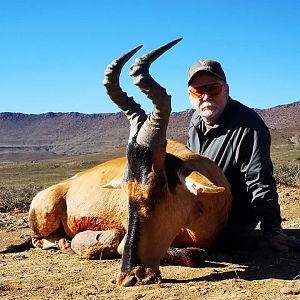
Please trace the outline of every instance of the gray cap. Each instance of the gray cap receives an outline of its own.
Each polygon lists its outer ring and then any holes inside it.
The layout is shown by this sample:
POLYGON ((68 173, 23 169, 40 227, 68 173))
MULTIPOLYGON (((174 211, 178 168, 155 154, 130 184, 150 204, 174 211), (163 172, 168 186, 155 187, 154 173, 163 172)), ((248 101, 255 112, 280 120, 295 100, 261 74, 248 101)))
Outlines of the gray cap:
POLYGON ((212 60, 200 60, 191 65, 188 72, 188 83, 190 82, 193 76, 197 73, 201 71, 205 71, 209 72, 214 75, 226 82, 226 77, 221 65, 219 62, 212 60))

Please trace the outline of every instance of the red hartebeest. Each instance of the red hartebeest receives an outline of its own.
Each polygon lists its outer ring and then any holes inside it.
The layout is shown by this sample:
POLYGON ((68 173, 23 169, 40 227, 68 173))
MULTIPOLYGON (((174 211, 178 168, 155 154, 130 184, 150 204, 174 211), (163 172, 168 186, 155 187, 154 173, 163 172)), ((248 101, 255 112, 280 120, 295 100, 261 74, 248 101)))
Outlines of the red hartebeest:
POLYGON ((43 190, 34 197, 29 212, 29 224, 33 232, 32 242, 34 246, 44 249, 55 247, 65 250, 71 249, 82 256, 89 258, 97 257, 108 258, 113 257, 119 252, 122 256, 121 270, 116 283, 125 286, 133 285, 138 282, 160 282, 161 278, 159 267, 161 262, 194 266, 203 262, 203 249, 209 248, 216 235, 226 223, 231 204, 231 196, 229 184, 220 169, 208 158, 191 152, 184 145, 174 141, 166 141, 166 134, 171 108, 171 98, 166 92, 149 74, 149 67, 154 60, 178 42, 180 38, 137 59, 131 67, 131 75, 134 82, 153 103, 153 110, 149 115, 130 97, 119 87, 119 78, 122 67, 142 46, 136 48, 111 63, 105 70, 104 85, 109 96, 126 115, 130 123, 130 132, 127 150, 127 157, 112 160, 80 173, 69 179, 43 190), (169 248, 171 246, 180 248, 169 248))

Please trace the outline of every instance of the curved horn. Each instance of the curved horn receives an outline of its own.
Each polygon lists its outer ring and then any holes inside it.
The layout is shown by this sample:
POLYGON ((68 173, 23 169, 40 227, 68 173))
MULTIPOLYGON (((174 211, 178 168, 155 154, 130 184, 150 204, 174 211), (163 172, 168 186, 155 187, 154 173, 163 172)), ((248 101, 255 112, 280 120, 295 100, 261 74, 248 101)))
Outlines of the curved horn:
POLYGON ((103 83, 104 85, 107 89, 107 93, 111 92, 109 91, 110 84, 119 84, 119 77, 122 69, 125 64, 137 51, 143 47, 143 45, 141 45, 137 47, 124 54, 120 57, 116 59, 109 65, 107 67, 104 73, 104 78, 103 83))
POLYGON ((160 86, 151 76, 149 72, 149 69, 152 63, 159 57, 164 53, 175 45, 180 41, 183 39, 179 38, 160 47, 148 53, 137 59, 136 59, 135 63, 131 66, 131 71, 130 76, 132 76, 135 85, 136 85, 148 96, 147 90, 154 87, 154 85, 158 85, 160 88, 160 86))
POLYGON ((130 74, 134 82, 147 97, 152 100, 154 106, 152 111, 142 126, 138 133, 137 140, 138 143, 152 148, 164 145, 166 140, 166 134, 169 118, 171 111, 171 96, 167 94, 166 89, 159 85, 151 76, 149 72, 149 69, 152 63, 165 52, 182 40, 182 38, 179 38, 163 46, 144 55, 140 58, 136 59, 135 63, 131 66, 131 72, 130 74))
POLYGON ((130 123, 130 130, 129 141, 131 141, 132 137, 136 134, 140 127, 147 118, 145 111, 141 107, 141 106, 134 101, 133 97, 129 97, 126 92, 122 90, 119 83, 119 79, 121 71, 126 62, 144 45, 140 45, 118 58, 113 61, 107 67, 104 73, 104 77, 103 84, 105 88, 108 95, 115 104, 124 112, 128 119, 130 123))

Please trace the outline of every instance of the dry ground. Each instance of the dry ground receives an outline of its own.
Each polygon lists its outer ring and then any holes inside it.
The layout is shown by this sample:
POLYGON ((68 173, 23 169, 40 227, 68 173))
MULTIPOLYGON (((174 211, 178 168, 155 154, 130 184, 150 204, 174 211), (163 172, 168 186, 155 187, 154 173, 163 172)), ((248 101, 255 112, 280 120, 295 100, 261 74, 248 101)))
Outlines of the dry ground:
MULTIPOLYGON (((295 252, 285 255, 269 250, 262 241, 258 250, 252 251, 237 251, 212 253, 209 260, 203 268, 161 267, 163 282, 159 284, 126 288, 119 287, 112 283, 119 269, 119 260, 94 261, 82 260, 76 255, 65 254, 52 250, 44 251, 33 249, 22 253, 8 254, 0 254, 0 299, 159 299, 213 299, 217 300, 232 299, 266 300, 277 299, 300 299, 300 252, 295 252)), ((299 187, 291 188, 279 187, 280 199, 284 220, 283 225, 289 234, 293 234, 300 238, 300 196, 299 187)), ((0 217, 0 250, 10 243, 19 242, 30 234, 25 214, 18 213, 8 214, 2 213, 0 217)))

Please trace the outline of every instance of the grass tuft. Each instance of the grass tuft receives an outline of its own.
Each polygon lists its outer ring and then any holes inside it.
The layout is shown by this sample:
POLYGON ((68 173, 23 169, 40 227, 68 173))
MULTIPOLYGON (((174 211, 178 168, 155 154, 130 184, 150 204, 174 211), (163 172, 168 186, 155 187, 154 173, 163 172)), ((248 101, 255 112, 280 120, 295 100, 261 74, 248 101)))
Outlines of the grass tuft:
POLYGON ((30 204, 33 198, 39 191, 43 189, 44 188, 36 186, 28 185, 30 186, 20 188, 14 187, 0 187, 0 212, 9 212, 13 211, 20 212, 26 212, 29 210, 30 204))
POLYGON ((298 182, 299 184, 300 178, 300 166, 299 164, 285 163, 286 164, 281 164, 276 166, 274 172, 274 176, 277 183, 278 184, 282 184, 288 186, 296 186, 298 182))

